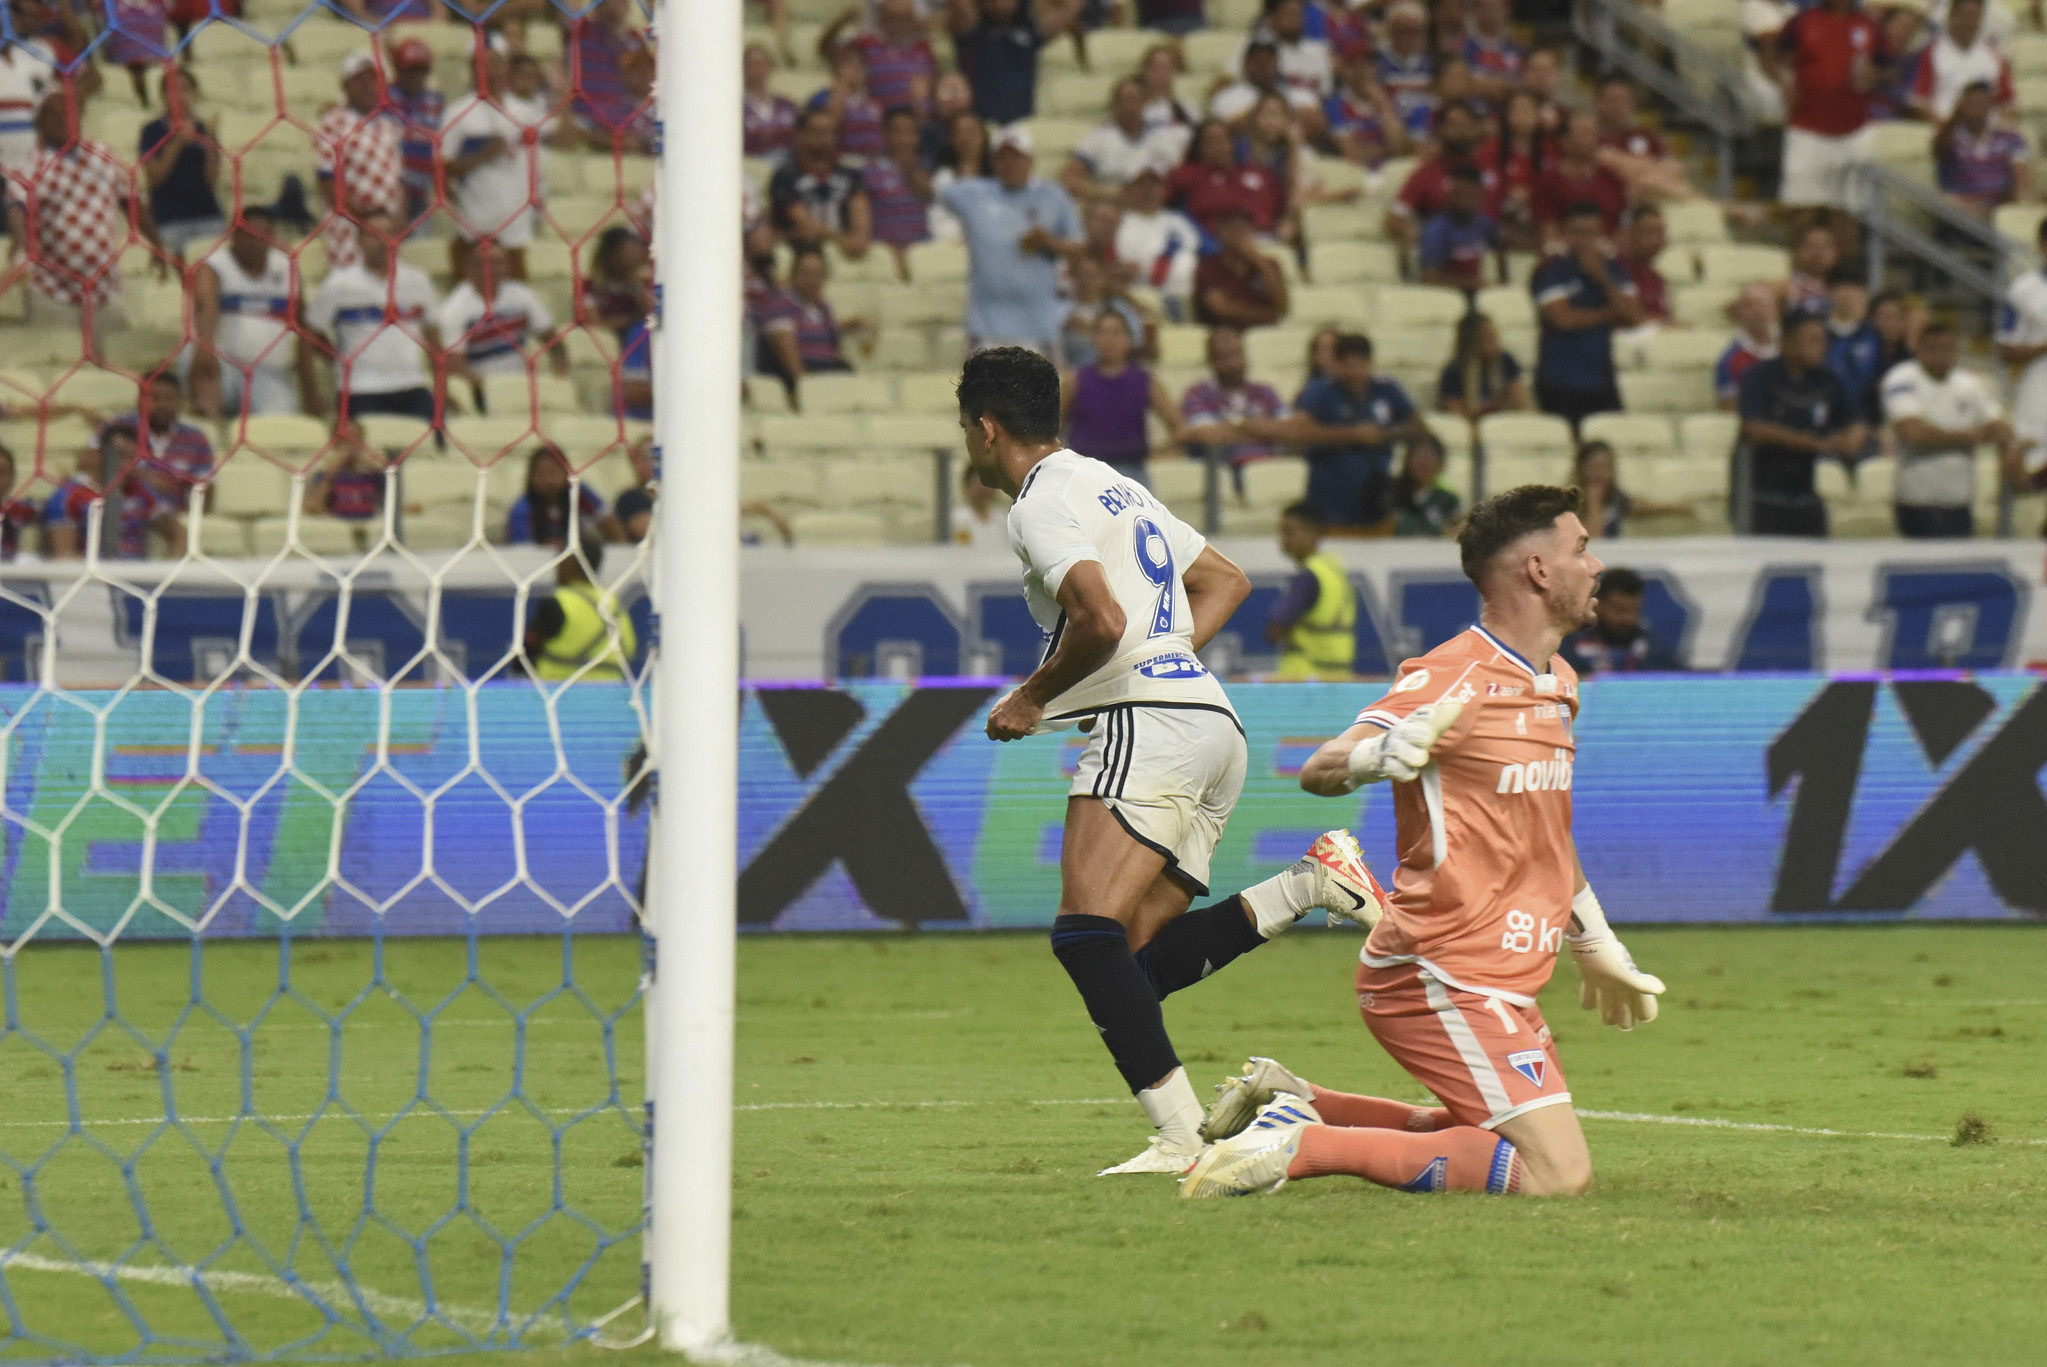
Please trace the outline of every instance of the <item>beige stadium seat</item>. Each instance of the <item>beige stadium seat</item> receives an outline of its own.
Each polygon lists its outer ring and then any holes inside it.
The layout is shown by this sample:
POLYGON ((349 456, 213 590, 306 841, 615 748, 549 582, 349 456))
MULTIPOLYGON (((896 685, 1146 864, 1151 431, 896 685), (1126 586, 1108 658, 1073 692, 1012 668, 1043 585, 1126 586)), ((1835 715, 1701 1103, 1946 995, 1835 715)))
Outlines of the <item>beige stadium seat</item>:
POLYGON ((1681 417, 1677 424, 1682 450, 1690 457, 1711 457, 1724 460, 1730 455, 1739 433, 1739 419, 1735 414, 1722 412, 1698 412, 1681 417))
POLYGON ((900 410, 906 413, 935 414, 954 419, 958 413, 957 390, 957 375, 946 372, 924 372, 900 377, 900 410))
POLYGON ((1739 286, 1732 284, 1708 283, 1692 286, 1674 286, 1671 291, 1673 315, 1678 322, 1731 336, 1733 326, 1725 311, 1739 293, 1739 286))
POLYGON ((37 462, 39 451, 42 469, 60 479, 72 473, 76 453, 93 446, 95 434, 90 425, 77 417, 65 417, 43 424, 31 420, 0 423, 0 440, 15 457, 18 474, 25 476, 37 462))
POLYGON ((885 413, 896 407, 895 386, 888 377, 853 373, 822 373, 806 377, 800 384, 802 411, 811 416, 863 412, 885 413))
POLYGON ((1448 287, 1383 285, 1376 289, 1371 317, 1375 327, 1384 328, 1453 325, 1467 312, 1467 299, 1461 291, 1448 287))
POLYGON ((1147 474, 1154 494, 1184 520, 1201 527, 1206 494, 1207 467, 1205 462, 1169 455, 1154 458, 1148 462, 1147 474))
MULTIPOLYGON (((534 412, 577 411, 581 408, 573 379, 544 371, 531 377, 524 374, 488 375, 483 378, 483 391, 487 410, 491 416, 510 418, 530 417, 534 412)), ((451 386, 452 393, 459 386, 451 386)))
POLYGON ((1724 211, 1719 204, 1706 200, 1665 202, 1661 207, 1669 240, 1675 244, 1701 244, 1727 242, 1728 235, 1724 211))
POLYGON ((215 511, 204 511, 189 527, 192 553, 219 558, 243 558, 253 554, 251 547, 252 520, 225 516, 215 511))
POLYGON ((1535 328, 1539 323, 1532 296, 1526 288, 1512 285, 1497 285, 1480 289, 1475 296, 1475 310, 1489 317, 1499 329, 1535 328))
POLYGON ((1430 327, 1374 326, 1369 333, 1374 349, 1375 367, 1383 371, 1405 369, 1419 372, 1426 381, 1420 400, 1425 404, 1433 400, 1436 380, 1454 352, 1455 330, 1453 326, 1439 325, 1430 327))
POLYGON ((432 431, 430 424, 416 418, 387 414, 369 414, 358 419, 366 441, 375 448, 386 451, 409 451, 431 443, 432 431))
POLYGON ((933 241, 915 244, 908 249, 906 256, 911 281, 916 284, 956 284, 967 280, 968 256, 964 243, 933 241))
POLYGON ((1197 73, 1223 73, 1232 69, 1246 40, 1244 32, 1210 28, 1188 34, 1182 41, 1187 71, 1197 73))
POLYGON ((414 550, 440 550, 457 548, 468 544, 476 530, 472 508, 446 507, 405 515, 402 520, 400 541, 414 550))
POLYGON ((1570 483, 1572 475, 1571 459, 1568 451, 1557 449, 1527 448, 1495 448, 1488 445, 1484 453, 1486 487, 1491 494, 1529 484, 1556 485, 1570 483))
POLYGON ((883 287, 877 291, 879 322, 883 330, 910 325, 960 323, 966 312, 965 289, 961 286, 931 285, 922 286, 896 285, 883 287))
POLYGON ((548 236, 536 236, 526 249, 526 260, 529 283, 547 280, 572 280, 578 274, 574 251, 567 242, 548 236))
POLYGON ((1617 463, 1617 475, 1623 488, 1636 496, 1654 500, 1699 503, 1725 500, 1728 492, 1730 466, 1727 454, 1715 456, 1688 454, 1672 457, 1622 455, 1617 463))
POLYGON ((1469 454, 1474 446, 1475 439, 1469 420, 1455 414, 1431 411, 1422 414, 1424 423, 1443 448, 1447 456, 1454 457, 1459 454, 1469 454))
POLYGON ((2047 34, 2032 32, 2016 32, 2004 40, 2003 51, 2010 64, 2014 77, 2037 76, 2047 75, 2047 34))
POLYGON ((1625 371, 1618 376, 1624 409, 1632 413, 1678 414, 1691 413, 1707 407, 1714 403, 1713 378, 1710 368, 1699 367, 1682 371, 1625 371))
MULTIPOLYGON (((1143 29, 1119 29, 1103 27, 1092 30, 1086 34, 1086 50, 1092 72, 1097 80, 1114 79, 1134 69, 1150 46, 1164 38, 1163 34, 1143 29)), ((1074 46, 1071 42, 1062 39, 1042 49, 1041 62, 1046 70, 1073 71, 1078 69, 1074 46)))
POLYGON ((1626 413, 1606 413, 1587 417, 1579 428, 1583 441, 1605 441, 1618 453, 1627 452, 1664 457, 1675 455, 1678 449, 1673 426, 1669 419, 1658 415, 1626 413))
POLYGON ((1106 116, 1109 99, 1110 80, 1102 75, 1073 71, 1049 71, 1042 75, 1037 87, 1036 108, 1040 116, 1099 121, 1106 116))
MULTIPOLYGON (((1782 248, 1749 244, 1722 243, 1705 245, 1699 249, 1703 279, 1710 283, 1741 285, 1757 281, 1776 281, 1788 278, 1790 271, 1790 253, 1782 248)), ((1876 124, 1871 127, 1884 127, 1888 125, 1876 124)))
POLYGON ((764 459, 743 460, 740 464, 741 497, 743 501, 761 501, 781 506, 819 506, 827 501, 824 486, 826 461, 808 457, 771 457, 764 459))
POLYGON ((239 434, 230 429, 227 439, 274 454, 286 454, 295 465, 325 449, 333 439, 330 424, 320 419, 298 415, 250 415, 242 420, 239 434))
POLYGON ((1359 285, 1319 284, 1298 286, 1290 291, 1289 322, 1296 325, 1335 325, 1351 330, 1363 327, 1369 312, 1367 291, 1359 285))
MULTIPOLYGON (((1930 163, 1934 130, 1930 124, 1912 120, 1876 121, 1871 124, 1872 156, 1875 161, 1896 166, 1907 163, 1922 162, 1930 163)), ((2025 107, 2021 91, 2021 108, 2025 107)))
MULTIPOLYGON (((448 423, 449 454, 480 464, 522 459, 537 438, 529 417, 457 417, 448 423)), ((372 445, 386 445, 372 436, 372 445)))
POLYGON ((876 513, 864 511, 840 511, 808 510, 795 512, 788 518, 795 541, 798 545, 824 546, 877 547, 890 543, 889 521, 876 513))
POLYGON ((746 410, 753 413, 786 414, 791 411, 786 387, 775 377, 763 375, 747 376, 744 392, 746 410))
POLYGON ((2047 216, 2047 206, 2011 204, 1999 207, 1994 213, 1993 222, 1996 229, 2003 237, 2028 249, 2037 248, 2040 225, 2047 216))
POLYGON ((437 456, 413 455, 399 466, 402 499, 407 504, 419 504, 429 508, 441 506, 467 510, 474 502, 477 494, 480 470, 466 459, 456 456, 437 456))
POLYGON ((1340 240, 1314 243, 1309 248, 1308 277, 1320 285, 1348 284, 1358 282, 1396 282, 1399 277, 1398 254, 1390 243, 1340 240))
POLYGON ((814 417, 807 414, 790 417, 763 417, 757 421, 763 447, 770 452, 793 451, 839 451, 859 449, 865 442, 864 432, 859 424, 846 421, 841 417, 814 417))
POLYGON ((68 374, 53 380, 49 393, 52 402, 83 406, 109 416, 135 411, 139 401, 138 382, 128 376, 101 369, 88 363, 80 365, 68 374))
MULTIPOLYGON (((381 530, 377 522, 359 523, 326 516, 302 515, 298 520, 297 547, 304 552, 323 557, 343 557, 358 554, 381 530)), ((254 518, 250 526, 249 542, 251 553, 261 556, 272 556, 286 546, 289 519, 284 516, 254 518)))
POLYGON ((1727 345, 1730 336, 1704 329, 1666 328, 1650 334, 1641 342, 1641 353, 1645 370, 1684 371, 1702 367, 1710 372, 1727 345))
POLYGON ((1032 120, 1030 124, 1034 140, 1038 165, 1043 175, 1052 176, 1071 151, 1101 119, 1101 113, 1087 118, 1064 118, 1042 117, 1032 120))
POLYGON ((1691 242, 1675 242, 1660 253, 1653 264, 1657 272, 1664 277, 1666 284, 1672 287, 1694 283, 1700 278, 1700 263, 1698 247, 1691 242))
POLYGON ((1313 329, 1293 326, 1252 329, 1245 334, 1246 353, 1250 369, 1261 374, 1270 371, 1290 372, 1298 370, 1304 363, 1307 348, 1313 329))
POLYGON ((825 506, 843 508, 890 504, 900 507, 929 509, 935 507, 936 491, 935 465, 929 458, 909 455, 824 462, 825 506))
POLYGON ((1176 366, 1205 366, 1208 329, 1197 325, 1166 323, 1158 328, 1158 360, 1161 365, 1176 366))
POLYGON ((1308 206, 1301 211, 1302 229, 1312 243, 1325 245, 1338 242, 1377 238, 1383 236, 1378 209, 1357 204, 1319 204, 1308 206))
POLYGON ((961 449, 963 438, 957 419, 956 402, 952 417, 935 413, 918 414, 898 412, 869 414, 860 425, 862 444, 871 451, 910 450, 925 452, 937 449, 956 450, 961 449))
POLYGON ((899 327, 882 330, 875 340, 875 348, 865 363, 873 370, 879 372, 921 371, 931 368, 932 354, 928 327, 899 327))
POLYGON ((1489 456, 1496 452, 1559 454, 1567 461, 1574 449, 1570 426, 1564 419, 1544 413, 1497 413, 1484 417, 1479 424, 1479 439, 1489 456))
POLYGON ((1278 456, 1269 459, 1250 462, 1242 468, 1245 502, 1252 507, 1276 513, 1304 497, 1308 477, 1307 460, 1297 456, 1278 456))
POLYGON ((211 512, 218 517, 253 517, 280 516, 287 512, 294 493, 292 473, 260 454, 245 450, 236 453, 223 462, 212 481, 211 512))
POLYGON ((1474 455, 1468 451, 1463 453, 1446 453, 1442 479, 1458 496, 1467 508, 1473 502, 1476 483, 1476 461, 1474 455))

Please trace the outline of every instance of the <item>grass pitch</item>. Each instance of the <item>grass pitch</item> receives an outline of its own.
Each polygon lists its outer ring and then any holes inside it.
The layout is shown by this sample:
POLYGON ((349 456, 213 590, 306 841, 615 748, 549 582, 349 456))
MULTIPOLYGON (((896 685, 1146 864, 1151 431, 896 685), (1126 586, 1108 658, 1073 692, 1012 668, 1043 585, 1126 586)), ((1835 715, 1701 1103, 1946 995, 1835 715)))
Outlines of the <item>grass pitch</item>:
MULTIPOLYGON (((2037 1363, 2047 1359, 2047 944, 2037 927, 1630 930, 1637 959, 1672 985, 1658 1022, 1625 1036, 1578 1011, 1569 967, 1543 1002, 1588 1127, 1600 1188, 1579 1202, 1398 1194, 1341 1177, 1293 1185, 1273 1198, 1183 1204, 1170 1178, 1094 1178, 1142 1145, 1146 1130, 1040 936, 754 938, 741 943, 734 1310, 739 1336, 802 1359, 881 1364, 1351 1363, 1438 1360, 1504 1364, 2037 1363)), ((1350 986, 1357 938, 1340 932, 1297 932, 1168 1002, 1169 1025, 1200 1087, 1261 1051, 1332 1087, 1415 1096, 1358 1022, 1350 986)), ((605 1090, 601 1016, 612 1010, 622 1095, 637 1095, 636 946, 579 945, 576 978, 597 1011, 550 993, 563 976, 559 943, 485 944, 490 979, 508 1000, 537 1001, 523 1086, 563 1113, 605 1090)), ((477 1025, 437 1032, 430 1060, 400 1021, 399 1044, 343 1050, 341 1075, 365 1114, 401 1107, 425 1067, 452 1112, 484 1106, 511 1087, 515 1033, 477 1025)), ((447 1224, 446 1300, 531 1311, 587 1258, 583 1227, 558 1219, 521 1245, 501 1303, 495 1247, 465 1217, 447 1224)), ((628 1125, 596 1106, 564 1177, 581 1208, 629 1222, 639 1196, 628 1125)), ((474 1206, 532 1215, 547 1207, 544 1126, 506 1121, 474 1206)), ((77 1275, 7 1271, 13 1305, 82 1338, 122 1329, 99 1285, 77 1275)), ((415 1231, 448 1214, 453 1168, 444 1136, 386 1167, 388 1220, 415 1231)), ((288 1225, 290 1187, 273 1145, 235 1155, 249 1219, 288 1225)), ((252 1342, 270 1345, 305 1316, 294 1302, 244 1288, 217 1297, 252 1342)), ((79 1187, 60 1221, 94 1257, 122 1241, 121 1203, 79 1187)), ((573 1303, 584 1314, 632 1294, 638 1249, 630 1239, 592 1261, 573 1303)), ((368 1231, 357 1275, 399 1303, 421 1292, 402 1242, 368 1231)), ((362 1151, 337 1137, 311 1187, 337 1220, 363 1199, 362 1151)), ((119 966, 129 982, 159 981, 128 1013, 164 1010, 185 996, 186 958, 147 950, 119 966)), ((98 1066, 109 1039, 84 1046, 101 1105, 145 1113, 165 1079, 98 1066)), ((53 987, 44 1011, 93 996, 92 956, 58 951, 20 961, 53 987)), ((390 948, 422 996, 459 978, 460 945, 390 948)), ((12 1120, 50 1084, 21 1070, 48 1065, 0 1040, 0 1091, 12 1120)), ((327 1042, 315 1029, 298 1057, 280 1042, 256 1067, 324 1087, 327 1042)), ((367 970, 353 946, 302 973, 323 1010, 367 970)), ((655 1363, 661 1354, 576 1348, 534 1353, 542 1364, 655 1363)), ((190 1049, 182 1090, 235 1058, 190 1049)), ((196 1178, 177 1219, 202 1220, 219 1199, 196 1178)), ((17 1175, 6 1172, 0 1220, 18 1220, 17 1175)), ((372 1348, 335 1330, 314 1352, 372 1348)), ((208 966, 252 954, 256 947, 208 948, 208 966)), ((453 1336, 421 1331, 417 1347, 453 1347, 453 1336)), ((0 1129, 0 1147, 19 1155, 18 1129, 0 1129)))

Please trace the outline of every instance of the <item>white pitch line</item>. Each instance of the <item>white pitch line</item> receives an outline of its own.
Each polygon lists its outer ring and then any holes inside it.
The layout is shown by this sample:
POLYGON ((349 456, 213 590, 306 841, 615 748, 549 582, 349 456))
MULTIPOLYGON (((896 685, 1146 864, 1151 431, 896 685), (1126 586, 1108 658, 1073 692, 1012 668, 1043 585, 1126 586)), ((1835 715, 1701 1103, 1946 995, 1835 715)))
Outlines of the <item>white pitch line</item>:
MULTIPOLYGON (((1579 1110, 1576 1114, 1586 1119, 1683 1126, 1728 1130, 1783 1133, 1813 1136, 1951 1142, 1953 1135, 1876 1131, 1856 1131, 1822 1127, 1807 1127, 1776 1123, 1735 1121, 1721 1118, 1659 1115, 1649 1113, 1579 1110)), ((1998 1142, 2032 1146, 2047 1145, 2047 1139, 2017 1138, 1998 1142)))

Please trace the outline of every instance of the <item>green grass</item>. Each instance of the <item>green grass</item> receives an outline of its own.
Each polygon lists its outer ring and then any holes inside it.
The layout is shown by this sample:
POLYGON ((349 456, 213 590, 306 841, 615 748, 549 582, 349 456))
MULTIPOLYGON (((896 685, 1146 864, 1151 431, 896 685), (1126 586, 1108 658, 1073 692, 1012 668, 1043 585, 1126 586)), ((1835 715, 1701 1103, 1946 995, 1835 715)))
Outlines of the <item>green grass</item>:
MULTIPOLYGON (((1363 1363, 1442 1360, 1500 1364, 2037 1363, 2047 1357, 2047 944, 2037 927, 1633 930, 1636 957, 1671 983, 1662 1020, 1625 1036, 1578 1012, 1570 968, 1545 1001, 1581 1109, 1796 1128, 1754 1130, 1589 1118, 1599 1190, 1578 1202, 1406 1196, 1342 1178, 1293 1185, 1272 1199, 1182 1204, 1168 1178, 1095 1179, 1093 1171, 1140 1148, 1146 1131, 1040 936, 749 938, 741 948, 734 1311, 738 1335, 800 1358, 883 1364, 1363 1363), (1965 1114, 1988 1125, 1988 1142, 1951 1143, 1965 1114)), ((1180 1052, 1204 1088, 1251 1052, 1271 1053, 1328 1086, 1415 1096, 1358 1023, 1351 990, 1354 936, 1300 932, 1168 1003, 1180 1052)), ((526 1084, 567 1108, 606 1088, 592 1012, 556 997, 536 1013, 526 1084)), ((575 1126, 565 1181, 602 1218, 629 1225, 640 1187, 625 1117, 613 1112, 575 1126)), ((392 1006, 342 1058, 346 1089, 364 1113, 396 1110, 418 1087, 418 1031, 392 1006)), ((430 1090, 476 1106, 509 1088, 510 1028, 452 1025, 437 1033, 430 1090)), ((433 1119, 379 1188, 393 1218, 414 1231, 450 1209, 452 1124, 433 1119)), ((119 1338, 102 1290, 89 1278, 10 1271, 14 1303, 81 1342, 119 1338)), ((489 1138, 491 1185, 477 1203, 527 1215, 547 1204, 543 1126, 522 1121, 489 1138)), ((82 1048, 75 1075, 93 1085, 88 1114, 147 1114, 166 1076, 105 1067, 147 1049, 101 1041, 82 1048)), ((280 1112, 325 1084, 324 1031, 273 1032, 254 1062, 280 1112)), ((46 1014, 89 1016, 98 958, 42 950, 21 960, 22 991, 46 1014)), ((558 942, 485 944, 482 976, 516 1003, 535 1001, 563 976, 558 942)), ((578 1263, 572 1230, 558 1219, 520 1247, 511 1305, 530 1310, 578 1263)), ((183 999, 186 957, 147 950, 120 958, 137 1020, 183 999)), ((58 1222, 98 1257, 125 1238, 119 1189, 79 1187, 58 1222)), ((460 945, 392 946, 390 974, 418 1001, 462 983, 460 945)), ((449 1301, 495 1306, 496 1251, 472 1231, 442 1257, 449 1301)), ((250 1193, 246 1219, 281 1227, 292 1208, 274 1144, 227 1164, 250 1193)), ((293 974, 324 1011, 367 980, 362 946, 328 945, 293 974)), ((361 1206, 361 1148, 337 1132, 310 1189, 334 1221, 361 1206)), ((604 1012, 630 1000, 634 947, 580 945, 576 976, 604 1012)), ((53 1080, 15 1038, 0 1041, 0 1094, 9 1119, 45 1102, 53 1080)), ((289 1300, 223 1291, 220 1302, 255 1343, 270 1346, 306 1318, 289 1300)), ((259 1004, 276 957, 238 946, 206 951, 222 995, 259 1004)), ((629 1239, 588 1274, 573 1309, 592 1314, 632 1294, 637 1248, 629 1239)), ((400 1240, 386 1235, 356 1264, 358 1278, 397 1298, 421 1294, 400 1240)), ((194 1043, 170 1078, 182 1097, 235 1059, 194 1043)), ((537 1364, 654 1363, 660 1354, 574 1348, 535 1352, 537 1364)), ((204 1221, 219 1205, 209 1186, 190 1180, 162 1223, 204 1221)), ((617 1019, 622 1094, 638 1087, 638 1016, 617 1019)), ((0 1198, 0 1243, 16 1238, 17 1178, 0 1198)), ((314 1351, 360 1352, 368 1341, 335 1329, 314 1351)), ((494 1004, 468 997, 449 1016, 489 1021, 494 1004)), ((187 1293, 143 1287, 172 1313, 187 1293)), ((20 1160, 19 1130, 0 1128, 0 1147, 20 1160)))

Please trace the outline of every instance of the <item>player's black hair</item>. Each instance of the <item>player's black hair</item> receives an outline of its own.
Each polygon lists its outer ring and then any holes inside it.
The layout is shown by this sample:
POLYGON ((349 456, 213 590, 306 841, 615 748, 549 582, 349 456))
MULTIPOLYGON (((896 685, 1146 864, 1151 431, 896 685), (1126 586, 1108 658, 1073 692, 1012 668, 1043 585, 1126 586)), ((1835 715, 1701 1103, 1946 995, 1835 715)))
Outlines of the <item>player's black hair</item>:
POLYGON ((1288 505, 1282 512, 1282 518, 1296 521, 1320 531, 1326 527, 1326 519, 1321 511, 1315 505, 1303 500, 1288 505))
POLYGON ((1467 577, 1477 584, 1496 556, 1526 536, 1550 528, 1562 514, 1582 511, 1582 496, 1578 488, 1531 484, 1519 486, 1488 498, 1473 507, 1457 537, 1462 567, 1467 577))
POLYGON ((1374 356, 1373 346, 1368 336, 1362 333, 1340 333, 1336 338, 1333 345, 1333 355, 1338 360, 1352 357, 1370 360, 1374 356))
POLYGON ((1600 578, 1598 592, 1600 596, 1613 595, 1637 597, 1645 593, 1645 582, 1639 573, 1624 567, 1608 567, 1600 578))
POLYGON ((1061 419, 1061 395, 1058 371, 1048 359, 1028 349, 1010 346, 985 349, 967 358, 956 393, 962 415, 970 421, 989 417, 1020 443, 1039 444, 1056 440, 1061 419))

